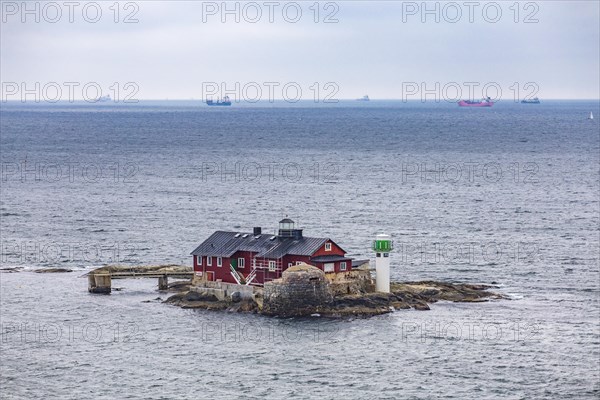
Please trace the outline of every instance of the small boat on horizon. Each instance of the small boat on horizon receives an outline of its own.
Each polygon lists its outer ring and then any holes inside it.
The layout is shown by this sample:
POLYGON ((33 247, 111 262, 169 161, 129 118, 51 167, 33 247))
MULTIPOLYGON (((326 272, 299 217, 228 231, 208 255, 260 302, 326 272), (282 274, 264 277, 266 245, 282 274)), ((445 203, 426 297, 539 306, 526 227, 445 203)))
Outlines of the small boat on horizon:
POLYGON ((225 96, 222 100, 218 98, 216 102, 211 99, 212 100, 207 100, 206 103, 209 106, 231 106, 232 103, 231 102, 229 97, 227 96, 225 96))
POLYGON ((488 97, 481 100, 482 101, 462 100, 457 103, 461 107, 491 107, 495 104, 492 102, 490 97, 488 97))
POLYGON ((97 99, 96 101, 99 102, 107 102, 111 101, 111 99, 110 95, 105 95, 107 96, 102 96, 97 99))
POLYGON ((524 99, 520 102, 523 104, 540 104, 540 101, 538 97, 536 97, 532 99, 524 99))
POLYGON ((589 120, 593 120, 594 119, 593 112, 590 112, 590 114, 588 118, 589 120))
POLYGON ((355 100, 359 101, 370 101, 370 99, 368 95, 364 95, 364 96, 355 100))

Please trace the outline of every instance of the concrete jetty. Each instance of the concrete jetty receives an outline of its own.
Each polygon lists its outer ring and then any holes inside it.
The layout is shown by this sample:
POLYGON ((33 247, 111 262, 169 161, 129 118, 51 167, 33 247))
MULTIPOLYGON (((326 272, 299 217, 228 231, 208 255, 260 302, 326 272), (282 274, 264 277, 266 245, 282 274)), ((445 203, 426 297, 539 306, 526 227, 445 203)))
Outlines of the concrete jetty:
POLYGON ((158 290, 164 290, 168 289, 168 282, 169 278, 176 279, 192 279, 194 273, 191 267, 179 265, 156 265, 152 266, 108 266, 95 269, 86 274, 88 278, 88 290, 90 293, 105 294, 110 294, 112 290, 112 279, 132 279, 151 278, 158 279, 158 290))

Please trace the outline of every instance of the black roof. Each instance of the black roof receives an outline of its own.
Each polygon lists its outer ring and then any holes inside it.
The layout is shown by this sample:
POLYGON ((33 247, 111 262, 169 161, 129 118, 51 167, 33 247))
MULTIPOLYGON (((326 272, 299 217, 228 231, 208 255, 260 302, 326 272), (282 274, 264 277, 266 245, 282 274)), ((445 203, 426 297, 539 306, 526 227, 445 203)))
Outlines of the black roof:
POLYGON ((352 262, 352 268, 360 266, 364 264, 369 263, 370 260, 366 259, 362 259, 358 260, 353 259, 352 262))
POLYGON ((280 221, 278 222, 281 223, 294 223, 294 221, 288 218, 285 218, 280 221))
POLYGON ((289 254, 293 255, 310 256, 322 246, 326 242, 331 239, 325 238, 319 238, 303 237, 299 239, 292 237, 284 237, 268 234, 254 235, 251 233, 246 233, 222 231, 217 231, 196 248, 191 254, 197 256, 206 256, 229 257, 238 251, 247 251, 259 253, 255 256, 274 259, 282 257, 289 254))

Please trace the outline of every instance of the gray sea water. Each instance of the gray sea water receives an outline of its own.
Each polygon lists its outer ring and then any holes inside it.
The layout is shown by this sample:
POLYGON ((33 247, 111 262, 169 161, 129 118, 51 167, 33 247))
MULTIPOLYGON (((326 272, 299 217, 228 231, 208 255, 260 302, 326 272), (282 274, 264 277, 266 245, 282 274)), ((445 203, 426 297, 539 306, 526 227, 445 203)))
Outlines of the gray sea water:
POLYGON ((0 274, 1 318, 1 398, 10 399, 322 398, 327 399, 597 399, 600 393, 599 120, 586 120, 591 110, 600 117, 598 101, 545 101, 538 106, 500 102, 490 109, 466 109, 443 103, 343 102, 335 105, 279 103, 214 109, 192 102, 146 102, 135 104, 2 104, 0 111, 2 268, 23 267, 22 272, 0 274), (285 214, 297 221, 309 236, 329 236, 355 257, 373 259, 369 243, 380 231, 393 235, 392 279, 493 283, 512 299, 478 304, 436 303, 427 311, 402 311, 367 319, 279 319, 252 315, 181 309, 160 303, 155 280, 123 280, 110 296, 88 295, 85 271, 103 264, 191 263, 190 251, 216 229, 247 231, 258 225, 270 232, 285 214), (67 267, 74 273, 36 275, 34 268, 67 267))

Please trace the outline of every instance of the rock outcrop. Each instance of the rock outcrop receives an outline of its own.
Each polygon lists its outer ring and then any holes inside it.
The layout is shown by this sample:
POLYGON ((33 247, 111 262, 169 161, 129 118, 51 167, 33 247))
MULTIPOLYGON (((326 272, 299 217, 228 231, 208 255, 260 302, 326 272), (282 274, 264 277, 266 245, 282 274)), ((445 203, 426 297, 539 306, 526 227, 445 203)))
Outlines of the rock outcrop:
POLYGON ((493 286, 429 281, 392 283, 390 293, 375 292, 369 270, 356 270, 334 276, 327 274, 315 267, 305 264, 289 267, 282 275, 282 278, 266 283, 263 288, 242 286, 215 282, 197 282, 190 287, 183 285, 182 292, 170 297, 165 302, 187 308, 198 308, 212 310, 227 310, 233 312, 258 312, 270 316, 289 317, 319 315, 329 317, 365 317, 383 314, 403 309, 430 310, 429 304, 440 301, 463 302, 479 302, 494 299, 507 299, 503 295, 489 291, 493 286))
POLYGON ((434 303, 441 300, 456 302, 479 302, 486 301, 490 299, 506 299, 507 297, 487 290, 494 287, 492 286, 480 284, 472 284, 452 283, 429 281, 422 281, 420 282, 392 283, 391 288, 393 294, 405 296, 412 296, 412 298, 417 298, 428 303, 434 303))
POLYGON ((73 270, 68 268, 40 268, 42 269, 37 269, 33 271, 36 273, 64 273, 73 272, 73 270))
POLYGON ((0 273, 12 273, 19 272, 23 270, 23 267, 3 267, 1 268, 0 269, 0 273))
POLYGON ((166 303, 173 304, 185 308, 199 308, 209 310, 225 310, 229 306, 227 302, 219 301, 214 295, 207 292, 203 293, 198 291, 185 291, 171 296, 164 302, 166 303))
POLYGON ((371 293, 375 291, 375 286, 371 277, 371 273, 367 265, 364 267, 360 267, 347 272, 331 274, 326 274, 326 278, 327 278, 334 296, 371 293))
POLYGON ((251 299, 234 296, 233 297, 239 297, 235 299, 230 298, 226 300, 219 300, 211 290, 205 290, 205 291, 196 289, 196 290, 182 292, 169 297, 165 302, 166 303, 176 305, 188 309, 222 310, 226 310, 232 312, 258 312, 259 308, 257 303, 251 299))

